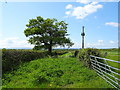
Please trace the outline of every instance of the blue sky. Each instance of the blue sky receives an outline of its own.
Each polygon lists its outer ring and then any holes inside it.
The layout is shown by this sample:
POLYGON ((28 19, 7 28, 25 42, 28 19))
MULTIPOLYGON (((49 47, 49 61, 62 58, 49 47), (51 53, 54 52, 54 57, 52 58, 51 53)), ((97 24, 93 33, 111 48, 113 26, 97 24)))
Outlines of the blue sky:
POLYGON ((104 48, 114 48, 118 47, 118 3, 116 2, 85 2, 87 3, 82 2, 79 0, 79 2, 16 2, 0 3, 1 8, 0 9, 1 16, 0 19, 1 20, 0 25, 1 25, 0 32, 0 48, 32 48, 33 46, 29 44, 28 45, 27 39, 23 33, 26 27, 25 27, 29 20, 30 19, 36 18, 36 16, 41 16, 44 18, 55 18, 59 20, 59 21, 63 20, 68 23, 68 33, 70 34, 69 36, 74 43, 75 43, 73 47, 71 48, 80 48, 81 46, 81 34, 83 24, 85 27, 85 34, 86 32, 85 41, 85 47, 104 48))

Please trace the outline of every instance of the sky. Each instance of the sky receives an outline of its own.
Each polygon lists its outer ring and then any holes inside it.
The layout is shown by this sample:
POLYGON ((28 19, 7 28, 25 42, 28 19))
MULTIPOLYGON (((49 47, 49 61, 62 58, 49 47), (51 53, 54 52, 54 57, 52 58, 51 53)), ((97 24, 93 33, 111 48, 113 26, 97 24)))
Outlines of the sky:
MULTIPOLYGON (((47 18, 55 18, 59 21, 64 21, 68 23, 68 27, 67 32, 68 30, 69 37, 74 44, 71 48, 81 48, 82 42, 81 31, 82 33, 82 26, 86 27, 85 28, 85 48, 117 48, 118 46, 118 28, 120 24, 118 24, 118 2, 88 2, 88 0, 78 0, 74 2, 6 2, 8 3, 2 2, 0 4, 0 22, 0 48, 26 48, 31 48, 34 46, 29 44, 27 40, 30 39, 25 37, 24 33, 25 27, 26 29, 26 24, 28 24, 29 19, 34 19, 38 16, 41 16, 46 19, 47 18)), ((58 47, 56 48, 60 48, 62 47, 58 47)))

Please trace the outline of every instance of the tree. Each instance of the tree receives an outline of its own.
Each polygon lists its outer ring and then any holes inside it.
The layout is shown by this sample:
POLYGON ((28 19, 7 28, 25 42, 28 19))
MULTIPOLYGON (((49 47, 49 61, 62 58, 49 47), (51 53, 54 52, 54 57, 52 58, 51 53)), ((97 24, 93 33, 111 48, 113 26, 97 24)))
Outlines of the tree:
POLYGON ((39 16, 35 19, 30 19, 28 24, 26 24, 26 28, 27 27, 24 31, 24 35, 25 33, 26 37, 29 37, 29 41, 28 39, 29 43, 30 43, 34 45, 35 45, 33 49, 37 49, 37 50, 42 48, 47 49, 48 49, 48 50, 51 54, 52 50, 52 47, 59 46, 63 46, 63 47, 67 46, 70 47, 74 44, 70 41, 70 39, 65 36, 67 36, 70 34, 67 34, 67 25, 69 24, 67 24, 63 21, 58 22, 57 19, 49 19, 51 18, 44 19, 40 16, 39 16))

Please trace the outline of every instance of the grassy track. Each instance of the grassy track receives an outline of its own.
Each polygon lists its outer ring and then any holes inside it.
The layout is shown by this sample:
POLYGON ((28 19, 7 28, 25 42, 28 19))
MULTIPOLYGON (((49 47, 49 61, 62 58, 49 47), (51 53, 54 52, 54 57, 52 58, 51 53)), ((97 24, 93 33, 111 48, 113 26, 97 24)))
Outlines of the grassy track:
POLYGON ((111 86, 107 84, 105 80, 101 79, 94 71, 87 68, 80 62, 75 58, 71 57, 68 56, 72 54, 70 53, 63 55, 57 58, 47 58, 35 60, 28 63, 24 63, 19 69, 13 72, 6 74, 4 79, 3 80, 3 88, 97 88, 111 88, 111 86))

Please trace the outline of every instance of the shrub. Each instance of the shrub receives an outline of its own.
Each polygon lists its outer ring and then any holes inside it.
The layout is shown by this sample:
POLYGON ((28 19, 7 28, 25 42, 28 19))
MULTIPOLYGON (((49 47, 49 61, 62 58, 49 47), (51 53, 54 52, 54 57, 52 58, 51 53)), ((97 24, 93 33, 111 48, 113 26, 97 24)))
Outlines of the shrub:
POLYGON ((77 56, 79 52, 77 49, 74 54, 74 57, 78 57, 77 56))
MULTIPOLYGON (((84 65, 90 68, 91 68, 91 66, 90 55, 96 56, 99 57, 103 57, 103 55, 100 51, 99 49, 88 48, 86 49, 81 49, 78 55, 76 56, 80 59, 79 60, 84 62, 84 65)), ((102 60, 98 60, 98 61, 103 62, 102 60)))

